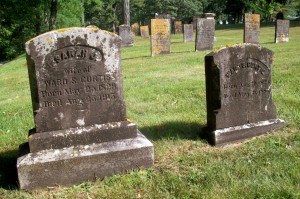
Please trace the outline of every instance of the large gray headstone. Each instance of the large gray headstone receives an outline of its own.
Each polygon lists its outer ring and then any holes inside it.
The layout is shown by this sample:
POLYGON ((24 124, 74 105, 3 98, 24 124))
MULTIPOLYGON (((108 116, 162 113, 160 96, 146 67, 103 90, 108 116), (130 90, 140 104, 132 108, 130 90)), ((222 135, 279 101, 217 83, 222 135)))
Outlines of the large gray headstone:
POLYGON ((288 20, 276 20, 275 33, 275 43, 281 43, 288 42, 289 40, 289 33, 290 21, 288 20))
POLYGON ((191 42, 193 42, 193 24, 184 24, 184 43, 191 42))
POLYGON ((214 19, 198 18, 197 19, 197 27, 196 34, 195 51, 198 51, 209 50, 213 49, 214 41, 215 24, 215 20, 214 19))
POLYGON ((50 32, 41 35, 27 42, 26 49, 35 128, 30 131, 29 142, 29 154, 20 157, 17 163, 20 187, 26 189, 31 189, 57 185, 69 185, 86 180, 92 180, 95 176, 102 177, 118 172, 122 172, 125 168, 129 169, 152 165, 153 157, 153 145, 139 133, 135 124, 127 121, 123 89, 120 52, 121 40, 117 35, 94 28, 69 28, 50 32))
POLYGON ((208 134, 213 144, 218 145, 228 143, 262 134, 268 131, 283 125, 283 121, 276 118, 276 108, 272 100, 272 89, 271 74, 272 68, 273 52, 261 46, 249 44, 243 45, 235 45, 231 47, 223 48, 216 52, 212 52, 205 57, 206 90, 207 102, 207 126, 208 134))
POLYGON ((132 47, 134 44, 134 34, 131 30, 131 27, 128 25, 120 25, 119 28, 119 36, 121 37, 122 41, 121 46, 124 47, 132 47))
POLYGON ((257 44, 259 43, 260 25, 260 15, 258 14, 245 14, 245 18, 244 35, 244 43, 252 43, 257 44))

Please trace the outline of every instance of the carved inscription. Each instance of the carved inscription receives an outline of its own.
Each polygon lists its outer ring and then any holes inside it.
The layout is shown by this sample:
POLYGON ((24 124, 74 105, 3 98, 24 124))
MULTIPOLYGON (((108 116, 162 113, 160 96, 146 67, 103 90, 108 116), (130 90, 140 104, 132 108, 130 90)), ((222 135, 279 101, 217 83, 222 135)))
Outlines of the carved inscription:
POLYGON ((227 102, 232 102, 232 100, 241 100, 248 99, 254 100, 255 98, 259 98, 263 95, 271 95, 271 88, 270 69, 266 65, 259 61, 254 59, 248 59, 248 60, 239 64, 235 66, 230 67, 224 74, 224 83, 222 84, 223 94, 223 99, 227 102))
POLYGON ((98 50, 97 49, 85 46, 70 46, 57 50, 50 54, 46 57, 46 61, 48 66, 57 66, 59 63, 72 60, 82 60, 89 61, 93 62, 102 61, 103 57, 102 53, 98 50))
POLYGON ((116 101, 118 88, 115 77, 110 75, 105 74, 102 53, 97 49, 85 46, 69 46, 53 52, 46 57, 46 64, 48 67, 48 73, 53 74, 48 78, 42 79, 39 93, 40 97, 40 107, 50 107, 76 106, 80 109, 91 103, 100 103, 98 102, 106 103, 116 101))

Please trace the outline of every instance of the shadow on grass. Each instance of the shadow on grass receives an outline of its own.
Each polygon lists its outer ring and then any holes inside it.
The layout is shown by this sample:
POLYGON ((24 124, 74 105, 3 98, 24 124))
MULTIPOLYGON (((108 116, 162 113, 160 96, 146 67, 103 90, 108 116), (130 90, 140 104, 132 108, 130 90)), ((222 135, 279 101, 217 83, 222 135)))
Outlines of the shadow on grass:
POLYGON ((0 188, 12 190, 13 189, 18 189, 19 187, 18 185, 17 170, 16 166, 18 154, 18 150, 13 150, 11 151, 1 152, 0 155, 0 188))
POLYGON ((146 58, 151 57, 151 54, 147 55, 149 56, 142 56, 134 57, 126 58, 122 58, 122 60, 130 60, 140 58, 146 58))
POLYGON ((141 132, 143 134, 148 138, 152 140, 169 139, 185 139, 196 140, 200 138, 199 134, 200 135, 203 128, 203 125, 202 125, 198 123, 193 123, 177 122, 173 121, 175 122, 170 122, 164 123, 160 125, 155 126, 141 127, 139 129, 141 132))

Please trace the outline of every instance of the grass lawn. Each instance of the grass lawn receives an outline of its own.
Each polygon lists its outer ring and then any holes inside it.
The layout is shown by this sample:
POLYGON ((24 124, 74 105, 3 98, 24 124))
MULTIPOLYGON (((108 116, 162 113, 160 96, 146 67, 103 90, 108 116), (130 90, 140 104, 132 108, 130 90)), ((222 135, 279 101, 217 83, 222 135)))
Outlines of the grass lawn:
MULTIPOLYGON (((127 105, 127 117, 138 125, 140 131, 153 142, 155 151, 155 164, 153 168, 120 174, 91 182, 84 182, 69 188, 57 187, 29 192, 18 189, 15 165, 18 151, 18 145, 27 141, 27 131, 34 126, 32 114, 31 101, 25 54, 0 67, 0 198, 241 198, 300 198, 300 56, 300 22, 291 22, 289 43, 274 44, 274 25, 263 25, 260 34, 261 45, 275 51, 275 57, 273 67, 273 99, 277 107, 278 118, 284 119, 288 124, 286 128, 242 143, 218 148, 208 145, 206 141, 198 138, 201 129, 206 123, 204 57, 210 51, 194 52, 194 43, 183 43, 182 35, 172 35, 171 54, 160 56, 150 57, 150 42, 137 37, 133 48, 122 48, 122 60, 125 100, 127 105)), ((241 43, 243 38, 243 25, 229 25, 217 28, 215 48, 223 47, 229 44, 241 43)))

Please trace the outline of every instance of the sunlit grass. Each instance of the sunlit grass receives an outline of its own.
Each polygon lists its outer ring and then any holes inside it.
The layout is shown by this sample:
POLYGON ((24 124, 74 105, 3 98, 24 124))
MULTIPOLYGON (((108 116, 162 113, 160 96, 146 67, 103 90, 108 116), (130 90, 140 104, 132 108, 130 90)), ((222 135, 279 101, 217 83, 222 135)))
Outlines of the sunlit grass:
MULTIPOLYGON (((194 52, 194 43, 183 43, 182 35, 172 35, 171 54, 162 56, 150 57, 150 41, 136 38, 134 47, 122 49, 122 61, 124 89, 128 117, 136 123, 141 131, 154 143, 155 153, 155 166, 150 169, 131 172, 101 179, 94 182, 88 182, 68 188, 58 187, 47 190, 28 192, 18 190, 16 186, 15 162, 17 155, 18 145, 27 140, 27 131, 33 127, 31 102, 25 56, 20 57, 0 67, 0 198, 178 198, 300 198, 300 138, 299 134, 300 122, 300 24, 292 24, 290 31, 290 42, 281 44, 274 44, 274 26, 262 26, 260 34, 260 44, 276 52, 273 67, 273 98, 277 107, 277 116, 289 123, 286 128, 267 135, 252 139, 245 143, 219 148, 211 147, 204 141, 197 138, 201 129, 206 123, 205 80, 204 65, 204 57, 210 51, 194 52)), ((219 48, 234 43, 242 43, 243 33, 242 25, 231 25, 224 29, 217 28, 215 48, 219 48)))

